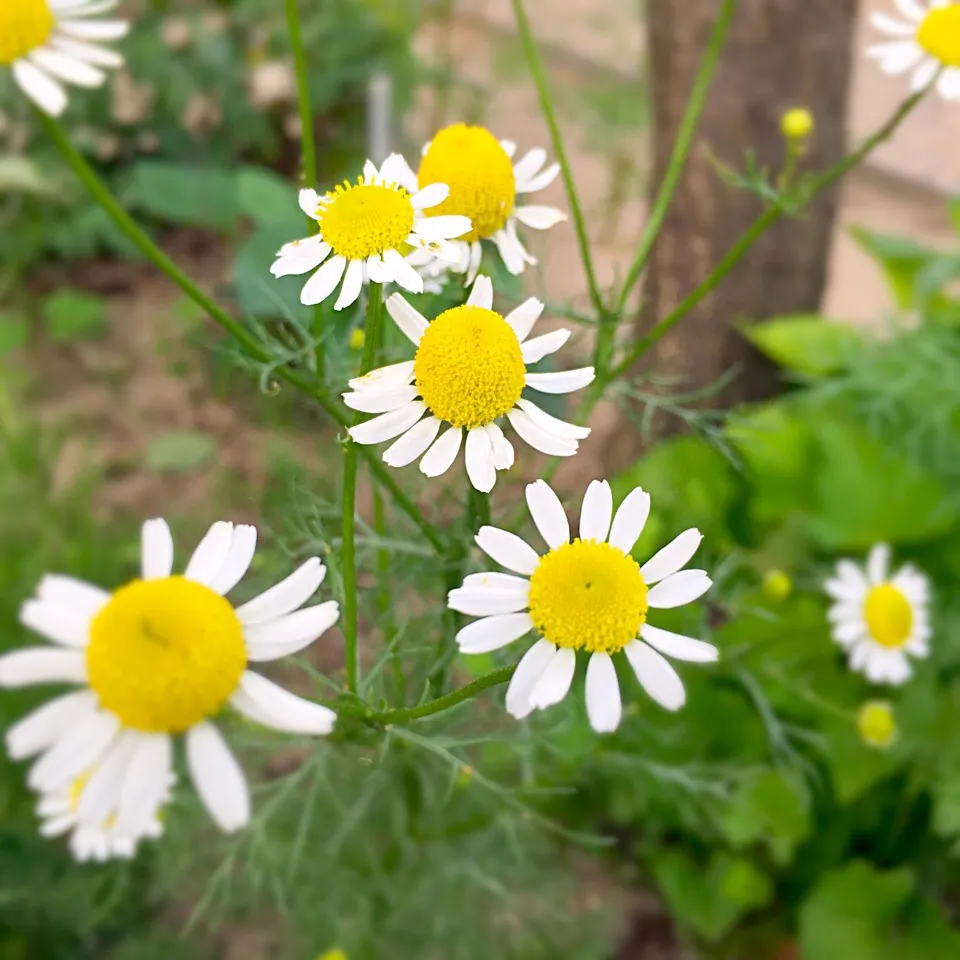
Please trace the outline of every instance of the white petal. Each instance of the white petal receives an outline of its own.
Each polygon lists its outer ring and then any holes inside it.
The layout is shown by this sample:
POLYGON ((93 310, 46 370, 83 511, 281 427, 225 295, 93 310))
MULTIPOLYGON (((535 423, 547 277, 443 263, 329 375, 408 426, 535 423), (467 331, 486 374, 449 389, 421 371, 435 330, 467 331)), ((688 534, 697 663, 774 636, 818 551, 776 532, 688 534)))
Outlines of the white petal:
POLYGON ((379 175, 384 182, 390 184, 398 184, 409 190, 410 183, 415 181, 415 176, 403 156, 398 153, 392 153, 381 164, 379 175))
POLYGON ((115 51, 81 41, 60 36, 55 34, 50 38, 49 43, 51 47, 70 56, 96 66, 111 68, 119 68, 123 63, 123 57, 115 51))
POLYGON ((459 427, 450 427, 445 433, 441 435, 423 457, 419 466, 422 473, 428 477, 436 477, 445 473, 455 461, 462 442, 463 430, 459 427))
POLYGON ((5 737, 8 753, 12 759, 17 760, 33 756, 46 749, 96 710, 97 698, 91 691, 85 690, 61 695, 32 711, 8 729, 5 737))
POLYGON ((485 275, 479 275, 474 282, 466 304, 489 310, 492 309, 493 301, 493 287, 490 278, 485 275))
POLYGON ((376 390, 394 389, 411 383, 414 378, 415 362, 411 360, 401 362, 376 369, 360 377, 349 380, 348 385, 353 389, 358 391, 371 389, 376 390))
POLYGON ((468 430, 465 449, 465 461, 468 477, 474 488, 481 492, 488 492, 493 489, 496 481, 496 470, 494 466, 492 443, 488 434, 482 427, 475 427, 468 430))
POLYGON ((84 62, 52 49, 40 47, 30 52, 29 59, 42 70, 58 79, 78 86, 92 88, 100 86, 106 80, 106 75, 100 70, 84 62))
POLYGON ((317 235, 287 245, 278 253, 277 258, 271 266, 270 271, 275 278, 279 278, 294 275, 300 275, 314 270, 320 266, 332 251, 332 247, 317 235))
POLYGON ((651 608, 673 608, 694 601, 704 594, 710 587, 712 582, 706 572, 701 570, 683 570, 664 579, 650 590, 647 596, 647 602, 651 608))
POLYGON ((609 536, 609 543, 627 554, 631 552, 642 532, 650 512, 650 496, 640 487, 635 487, 622 502, 614 517, 609 536))
POLYGON ((526 262, 525 251, 516 234, 505 229, 497 232, 493 238, 504 264, 509 272, 514 276, 522 274, 526 262))
POLYGON ((209 586, 220 572, 230 555, 234 534, 234 528, 232 522, 216 521, 210 528, 197 547, 188 563, 184 574, 184 578, 209 586))
POLYGON ((400 329, 415 345, 419 345, 421 339, 428 326, 428 320, 409 304, 401 294, 394 293, 387 299, 386 304, 387 311, 400 329))
POLYGON ((566 514, 558 496, 546 482, 542 479, 526 486, 526 499, 531 515, 538 530, 549 547, 553 549, 570 540, 570 529, 566 514))
MULTIPOLYGON (((915 93, 920 91, 927 87, 933 80, 941 66, 938 61, 931 57, 921 62, 912 75, 910 83, 910 92, 915 93)), ((887 61, 884 61, 881 65, 881 70, 885 68, 887 61)))
POLYGON ((849 647, 869 636, 868 631, 865 624, 859 614, 856 618, 837 623, 831 631, 834 639, 838 644, 844 647, 849 647))
POLYGON ((239 689, 229 701, 237 710, 261 724, 288 733, 312 735, 327 735, 332 732, 336 719, 335 712, 320 704, 306 700, 291 693, 264 677, 246 670, 241 677, 239 689))
POLYGON ((518 408, 525 412, 533 423, 542 430, 561 438, 571 440, 583 439, 590 435, 591 429, 587 427, 581 427, 556 418, 549 414, 531 401, 522 398, 517 403, 518 408))
POLYGON ((11 68, 15 80, 22 90, 41 110, 54 117, 59 116, 67 105, 67 95, 62 86, 26 59, 21 58, 13 63, 11 68))
MULTIPOLYGON (((482 246, 479 240, 469 244, 463 244, 466 249, 467 257, 465 269, 466 275, 466 283, 469 284, 473 283, 477 275, 482 259, 482 246)), ((462 261, 458 267, 463 265, 462 261)))
POLYGON ((363 283, 363 270, 364 262, 360 260, 349 260, 347 266, 339 295, 333 308, 338 311, 350 306, 359 298, 363 283))
POLYGON ((392 280, 392 272, 386 265, 379 254, 373 254, 367 259, 366 264, 370 281, 374 283, 384 284, 392 280))
POLYGON ((87 678, 85 652, 75 650, 52 649, 45 647, 19 649, 0 657, 0 688, 11 688, 50 683, 85 683, 87 678))
POLYGON ((120 798, 116 828, 116 832, 121 835, 139 836, 154 822, 160 809, 169 796, 172 767, 172 741, 170 735, 159 733, 140 735, 127 769, 120 798))
POLYGON ((326 569, 318 557, 312 557, 304 562, 296 571, 280 582, 255 598, 237 608, 235 612, 239 620, 245 625, 261 623, 281 617, 297 609, 313 596, 325 577, 326 569))
POLYGON ((587 666, 585 687, 587 711, 590 724, 597 733, 615 732, 620 722, 622 709, 619 685, 615 667, 609 653, 596 652, 590 658, 587 666))
POLYGON ((674 669, 665 658, 643 642, 634 640, 625 647, 624 651, 641 685, 651 698, 668 710, 677 710, 685 704, 686 696, 682 681, 674 669))
POLYGON ((433 416, 428 416, 418 422, 397 440, 384 452, 383 457, 384 462, 393 467, 402 467, 411 463, 422 455, 430 446, 438 434, 442 421, 433 416))
POLYGON ((336 623, 339 616, 339 605, 335 600, 299 610, 268 622, 244 627, 244 636, 248 659, 253 662, 262 662, 274 660, 296 653, 308 646, 327 630, 336 623))
POLYGON ((141 536, 141 570, 143 580, 161 579, 171 576, 174 556, 174 547, 172 535, 166 521, 161 518, 146 521, 143 525, 141 536))
POLYGON ((594 380, 594 367, 586 367, 572 370, 546 373, 526 373, 526 385, 538 391, 550 394, 562 394, 572 392, 588 385, 594 380))
POLYGON ((703 538, 699 530, 691 528, 684 531, 659 551, 641 567, 640 572, 647 584, 651 585, 682 569, 696 552, 703 538))
POLYGON ((393 439, 406 431, 423 416, 426 411, 426 405, 421 401, 413 401, 401 408, 381 415, 371 420, 353 427, 348 431, 353 440, 361 444, 374 444, 393 439))
POLYGON ((75 803, 76 814, 79 819, 91 825, 100 825, 118 809, 128 767, 142 735, 134 730, 121 730, 94 770, 80 792, 79 803, 75 803))
POLYGON ((96 615, 110 599, 110 594, 98 587, 75 578, 61 575, 48 574, 43 576, 37 590, 38 599, 49 602, 57 606, 69 608, 90 618, 96 615))
POLYGON ((119 729, 120 724, 118 718, 105 710, 95 710, 83 716, 75 726, 55 743, 30 769, 27 780, 29 786, 38 792, 50 792, 62 788, 93 766, 108 748, 119 729))
POLYGON ((884 582, 887 578, 890 554, 890 547, 886 544, 877 544, 872 549, 867 559, 866 570, 868 580, 871 585, 875 586, 884 582))
POLYGON ((487 433, 491 443, 494 468, 499 471, 509 469, 513 466, 515 459, 515 452, 513 446, 505 436, 501 428, 495 423, 488 423, 483 428, 487 433))
POLYGON ((719 658, 719 652, 716 647, 703 641, 661 629, 646 623, 641 627, 641 637, 650 645, 663 654, 679 660, 691 662, 716 662, 719 658))
POLYGON ((518 719, 523 719, 535 709, 530 702, 530 694, 539 681, 544 671, 554 658, 557 648, 546 640, 540 639, 527 652, 520 661, 511 679, 506 695, 506 708, 509 714, 518 719))
POLYGON ((386 250, 383 254, 384 263, 392 270, 394 282, 411 293, 419 294, 423 292, 423 279, 412 266, 411 267, 396 250, 386 250))
POLYGON ((321 198, 319 194, 316 190, 308 188, 304 188, 299 191, 298 198, 298 203, 302 211, 309 217, 315 219, 319 208, 321 204, 321 198))
POLYGON ((539 564, 540 558, 532 548, 518 536, 507 531, 491 526, 482 526, 475 539, 481 550, 502 566, 517 573, 531 575, 539 564))
POLYGON ((517 149, 517 145, 514 141, 507 139, 500 139, 500 145, 509 158, 513 157, 517 149))
POLYGON ((356 411, 371 414, 380 414, 399 409, 417 398, 419 389, 413 384, 408 384, 397 387, 381 390, 367 389, 341 394, 345 405, 356 411))
POLYGON ((594 480, 588 486, 582 502, 579 529, 580 540, 594 540, 598 542, 605 542, 609 533, 613 511, 613 500, 612 491, 609 484, 606 480, 594 480))
POLYGON ((413 231, 427 241, 450 240, 458 238, 471 231, 472 224, 468 217, 460 215, 441 215, 421 218, 416 221, 413 231))
POLYGON ((485 571, 467 575, 463 581, 463 588, 481 592, 485 590, 500 592, 511 590, 523 590, 526 594, 529 588, 529 580, 526 578, 494 571, 485 571))
POLYGON ((880 12, 870 14, 870 22, 877 29, 891 36, 912 37, 916 36, 916 26, 910 23, 905 23, 880 12))
POLYGON ((508 412, 507 416, 510 423, 522 439, 532 447, 542 453, 553 456, 571 456, 577 452, 578 444, 576 440, 571 439, 567 436, 558 436, 537 424, 521 407, 516 407, 508 412))
POLYGON ((943 4, 934 3, 926 6, 918 0, 893 0, 901 13, 910 20, 916 23, 920 23, 927 15, 929 11, 928 6, 938 6, 943 4))
POLYGON ((115 40, 123 38, 129 31, 130 23, 120 20, 98 20, 94 21, 74 20, 60 20, 57 25, 59 30, 71 36, 86 40, 115 40))
POLYGON ((501 615, 488 616, 473 622, 462 628, 455 637, 461 653, 468 654, 479 654, 486 653, 499 649, 520 638, 533 629, 533 622, 527 612, 518 612, 501 615))
POLYGON ((187 762, 191 777, 202 801, 213 819, 224 832, 230 833, 242 828, 250 821, 250 799, 245 777, 236 759, 217 729, 209 723, 203 721, 189 730, 186 737, 187 762))
POLYGON ((547 206, 537 205, 515 206, 513 216, 522 223, 531 228, 542 230, 548 229, 567 219, 565 214, 559 209, 547 206))
POLYGON ((526 365, 532 364, 557 351, 566 343, 570 336, 570 329, 559 329, 526 341, 521 345, 521 352, 523 360, 526 365))
POLYGON ((448 608, 469 616, 486 617, 518 613, 527 609, 529 598, 529 581, 518 580, 521 585, 502 589, 490 588, 472 588, 465 585, 448 592, 448 608))
POLYGON ((544 709, 562 701, 569 691, 575 673, 576 659, 574 650, 560 647, 556 651, 529 695, 529 701, 535 709, 544 709))
POLYGON ((518 195, 538 192, 551 184, 556 178, 559 173, 561 168, 559 163, 553 163, 535 176, 524 181, 518 181, 516 184, 516 192, 518 195))
POLYGON ((545 149, 537 147, 530 150, 520 159, 513 166, 514 178, 516 182, 524 182, 535 176, 541 169, 546 160, 547 155, 545 149))
POLYGON ((504 317, 506 322, 514 331, 521 342, 525 340, 542 313, 545 305, 534 296, 525 301, 504 317))
POLYGON ((437 205, 446 200, 449 195, 449 189, 448 185, 441 183, 434 183, 427 186, 413 194, 410 199, 412 206, 416 209, 426 209, 437 205))
POLYGON ((324 263, 305 284, 301 292, 301 303, 305 305, 315 305, 321 303, 331 295, 341 280, 347 265, 346 257, 335 255, 324 263))
POLYGON ((234 588, 247 572, 254 556, 257 542, 257 530, 255 526, 242 524, 235 527, 229 555, 216 576, 210 584, 210 588, 219 594, 224 595, 234 588))
POLYGON ((28 600, 19 610, 19 619, 21 624, 53 642, 70 648, 85 648, 89 640, 90 616, 73 609, 42 600, 28 600))

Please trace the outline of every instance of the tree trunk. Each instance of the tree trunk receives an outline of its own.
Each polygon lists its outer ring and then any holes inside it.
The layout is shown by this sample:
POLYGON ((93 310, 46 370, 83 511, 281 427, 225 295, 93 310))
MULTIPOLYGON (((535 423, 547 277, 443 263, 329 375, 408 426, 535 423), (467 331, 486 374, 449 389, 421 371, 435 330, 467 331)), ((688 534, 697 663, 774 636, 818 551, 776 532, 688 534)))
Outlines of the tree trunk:
MULTIPOLYGON (((798 105, 811 110, 817 125, 802 166, 821 169, 841 158, 845 147, 846 111, 856 0, 741 0, 733 19, 687 165, 647 267, 640 333, 662 318, 707 275, 763 207, 755 196, 726 184, 718 176, 703 147, 735 169, 743 169, 745 150, 753 149, 759 165, 775 176, 784 163, 785 147, 779 124, 782 113, 798 105)), ((780 386, 776 370, 737 332, 736 323, 783 314, 817 311, 823 291, 837 195, 831 192, 817 200, 800 219, 784 219, 760 239, 724 282, 650 351, 642 367, 672 382, 671 391, 708 387, 734 366, 740 374, 704 403, 724 409, 775 394, 780 386)), ((655 141, 653 193, 661 183, 686 103, 720 5, 719 0, 649 0, 647 8, 655 141)), ((659 433, 679 429, 676 418, 660 417, 659 433)), ((623 463, 625 450, 617 450, 616 459, 623 463)))

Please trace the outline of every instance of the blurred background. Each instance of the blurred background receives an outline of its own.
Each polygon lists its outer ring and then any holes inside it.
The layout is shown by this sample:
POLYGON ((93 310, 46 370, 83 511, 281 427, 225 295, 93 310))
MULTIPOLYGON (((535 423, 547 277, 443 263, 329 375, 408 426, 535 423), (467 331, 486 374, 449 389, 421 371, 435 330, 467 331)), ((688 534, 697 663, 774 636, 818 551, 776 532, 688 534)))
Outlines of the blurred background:
MULTIPOLYGON (((696 956, 788 960, 952 960, 960 955, 960 877, 950 852, 960 830, 960 757, 948 751, 960 712, 958 613, 950 597, 942 614, 948 652, 905 708, 902 753, 878 756, 819 714, 765 687, 770 662, 736 661, 725 679, 693 681, 690 719, 638 716, 600 749, 575 708, 529 733, 486 716, 481 740, 460 714, 384 746, 376 741, 316 754, 270 741, 237 721, 233 735, 257 772, 262 818, 239 843, 214 837, 188 799, 171 817, 167 838, 130 865, 76 866, 57 843, 39 839, 21 766, 0 759, 0 960, 238 960, 356 958, 676 960, 696 956)), ((796 649, 817 650, 808 688, 851 711, 868 692, 840 678, 815 592, 829 561, 886 537, 953 584, 960 573, 956 511, 960 354, 956 340, 960 171, 960 109, 931 96, 841 187, 759 244, 733 280, 655 350, 657 379, 596 409, 592 436, 558 474, 561 489, 578 492, 596 475, 661 489, 667 515, 649 542, 692 523, 715 532, 713 557, 734 557, 716 577, 724 600, 701 612, 704 631, 723 630, 719 605, 754 613, 751 638, 729 638, 725 652, 770 639, 794 645, 778 664, 791 671, 796 649), (845 395, 877 446, 827 480, 821 470, 851 446, 844 434, 797 438, 818 416, 802 406, 771 426, 781 447, 756 458, 720 415, 839 374, 831 396, 845 395), (864 332, 935 325, 928 340, 849 361, 823 360, 843 335, 811 348, 742 336, 743 323, 816 314, 864 332), (879 505, 855 530, 843 526, 851 502, 879 505), (798 587, 771 588, 769 574, 783 568, 798 587), (677 471, 701 478, 697 489, 674 490, 677 471), (803 499, 818 483, 831 489, 830 503, 803 499), (904 457, 913 473, 896 474, 889 457, 904 457)), ((0 82, 0 647, 27 642, 16 612, 42 572, 56 569, 112 586, 131 576, 142 518, 165 514, 187 543, 218 517, 259 524, 269 547, 253 574, 265 582, 300 556, 336 550, 337 431, 319 412, 250 366, 191 303, 133 251, 62 164, 6 75, 0 82)), ((127 206, 194 278, 293 351, 307 325, 296 279, 277 284, 267 272, 276 248, 304 230, 295 200, 300 130, 282 6, 277 0, 124 0, 134 28, 122 45, 127 66, 101 90, 74 92, 64 122, 73 139, 127 206)), ((743 0, 674 207, 623 332, 627 340, 702 279, 759 209, 757 198, 717 177, 711 156, 739 169, 747 148, 772 167, 782 160, 781 113, 808 106, 818 123, 804 163, 823 168, 886 120, 906 94, 903 79, 882 76, 864 56, 870 10, 890 10, 886 0, 743 0)), ((450 122, 478 122, 525 148, 551 145, 507 0, 313 0, 301 4, 323 185, 355 176, 365 155, 400 149, 412 162, 434 130, 450 122)), ((718 5, 715 0, 528 0, 528 12, 548 70, 604 289, 625 276, 718 5)), ((571 349, 587 358, 593 337, 574 232, 567 223, 532 239, 540 264, 505 292, 540 296, 552 311, 583 320, 571 349)), ((356 365, 358 313, 330 314, 328 383, 339 384, 356 365)), ((329 634, 294 679, 342 670, 340 638, 329 634)), ((430 570, 405 529, 396 535, 409 587, 430 570)), ((0 698, 0 726, 7 726, 38 700, 29 692, 0 698)), ((367 628, 382 615, 372 576, 364 582, 367 628)), ((424 615, 415 604, 398 615, 411 638, 424 615)), ((559 179, 541 202, 568 208, 559 179)), ((517 493, 504 483, 496 499, 507 514, 517 493)), ((359 512, 371 517, 371 490, 362 488, 359 512)))

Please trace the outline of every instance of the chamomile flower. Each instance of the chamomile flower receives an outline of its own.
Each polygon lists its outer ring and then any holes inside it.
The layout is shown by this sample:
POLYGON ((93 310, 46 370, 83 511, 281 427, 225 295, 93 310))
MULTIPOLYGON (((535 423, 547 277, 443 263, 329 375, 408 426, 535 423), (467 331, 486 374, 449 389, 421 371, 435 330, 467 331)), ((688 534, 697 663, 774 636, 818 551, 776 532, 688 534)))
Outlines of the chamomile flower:
POLYGON ((578 537, 571 539, 571 529, 558 496, 540 479, 526 488, 527 503, 536 526, 550 550, 541 556, 520 537, 495 527, 483 526, 475 539, 481 550, 512 573, 491 572, 472 574, 448 595, 449 608, 481 618, 461 629, 455 638, 462 654, 482 654, 501 648, 533 631, 541 637, 520 660, 506 693, 506 710, 518 719, 562 701, 572 686, 578 649, 590 654, 586 672, 586 704, 590 723, 597 732, 615 731, 621 719, 621 696, 613 657, 622 651, 644 689, 660 705, 674 711, 686 702, 682 681, 663 654, 681 660, 709 663, 718 659, 718 650, 708 643, 652 626, 646 619, 650 609, 677 607, 698 599, 712 584, 704 570, 683 570, 703 539, 698 529, 687 529, 640 567, 630 554, 649 516, 650 496, 638 487, 628 494, 614 515, 612 491, 607 481, 592 481, 582 502, 578 537))
POLYGON ((38 757, 28 773, 27 784, 41 795, 59 792, 92 769, 78 796, 77 822, 98 829, 113 816, 117 836, 138 837, 148 830, 169 790, 173 738, 184 735, 188 770, 201 799, 217 824, 228 833, 247 824, 250 812, 249 792, 243 772, 212 719, 228 704, 253 721, 288 733, 322 735, 331 733, 336 714, 324 706, 301 699, 248 668, 248 664, 275 660, 303 649, 338 620, 336 601, 299 609, 317 590, 326 570, 314 557, 280 583, 236 609, 224 597, 247 572, 256 548, 256 528, 224 522, 214 523, 189 560, 183 575, 173 575, 173 541, 167 524, 159 518, 143 524, 140 577, 112 592, 66 576, 44 576, 35 597, 21 607, 20 621, 56 645, 17 650, 0 658, 0 688, 51 683, 80 684, 81 689, 57 697, 16 723, 5 735, 9 754, 16 759, 38 757))
POLYGON ((868 56, 879 61, 880 70, 893 76, 911 72, 910 89, 915 92, 927 86, 941 70, 936 89, 945 100, 960 101, 960 4, 945 0, 894 0, 902 19, 879 12, 872 14, 871 23, 880 31, 893 39, 868 47, 868 56))
POLYGON ((170 776, 166 793, 158 798, 158 807, 153 816, 144 820, 138 834, 122 834, 117 829, 117 816, 111 813, 98 825, 81 823, 78 810, 81 794, 93 771, 88 771, 59 790, 42 796, 36 809, 41 821, 40 834, 45 837, 55 837, 69 833, 69 849, 78 862, 95 861, 101 862, 111 859, 133 859, 142 840, 159 838, 164 831, 160 808, 168 802, 176 777, 170 776))
POLYGON ((903 684, 911 675, 910 656, 923 658, 929 654, 928 641, 931 635, 928 614, 929 583, 926 577, 910 565, 903 566, 892 575, 888 574, 890 547, 880 543, 871 550, 864 570, 850 560, 839 560, 834 577, 825 583, 825 590, 834 601, 828 612, 834 640, 847 651, 850 668, 862 673, 873 683, 903 684))
MULTIPOLYGON (((472 283, 482 259, 481 241, 490 240, 495 244, 503 262, 511 273, 517 275, 538 261, 525 249, 517 234, 518 224, 538 230, 548 229, 566 219, 562 211, 548 206, 517 203, 517 198, 540 191, 554 181, 561 167, 555 163, 545 167, 546 150, 533 148, 515 163, 516 143, 498 139, 483 127, 457 123, 439 131, 424 148, 418 172, 407 171, 402 181, 408 190, 437 183, 448 184, 450 195, 439 209, 445 214, 461 214, 471 218, 472 230, 454 243, 459 249, 459 256, 449 269, 467 275, 466 283, 472 283)), ((409 260, 418 267, 424 267, 425 256, 416 251, 409 260)))
POLYGON ((310 306, 324 301, 340 286, 334 309, 341 310, 357 301, 364 281, 383 284, 392 281, 412 293, 423 293, 423 279, 399 251, 410 246, 431 258, 438 257, 456 262, 461 250, 449 242, 471 230, 470 219, 462 215, 424 215, 423 210, 440 206, 449 195, 449 188, 441 182, 410 191, 400 182, 408 168, 402 157, 393 153, 378 169, 368 160, 356 184, 347 182, 322 195, 311 189, 300 190, 299 203, 304 212, 318 222, 319 234, 284 245, 270 271, 276 278, 316 271, 303 287, 300 302, 310 306))
POLYGON ((10 67, 15 81, 25 95, 47 114, 57 116, 63 112, 68 100, 63 84, 85 87, 98 87, 106 80, 104 69, 122 66, 123 57, 102 46, 100 42, 117 40, 126 35, 129 25, 125 20, 102 19, 100 15, 116 7, 119 0, 3 0, 0 4, 0 67, 10 67))
POLYGON ((348 382, 353 391, 343 394, 345 404, 355 410, 380 416, 351 428, 350 435, 359 444, 373 444, 397 438, 382 457, 389 466, 402 467, 421 457, 420 469, 428 478, 444 474, 454 463, 466 433, 465 458, 468 476, 475 489, 488 493, 496 483, 496 472, 513 466, 514 448, 496 421, 505 416, 518 435, 536 450, 550 455, 569 456, 577 452, 579 441, 591 432, 553 417, 522 395, 525 387, 548 394, 568 393, 588 385, 594 378, 593 366, 560 372, 528 373, 525 367, 558 350, 569 338, 569 330, 559 330, 527 340, 544 305, 532 297, 504 317, 492 309, 493 289, 489 277, 477 277, 466 304, 445 311, 430 322, 396 293, 385 304, 392 318, 417 348, 414 359, 385 367, 348 382))

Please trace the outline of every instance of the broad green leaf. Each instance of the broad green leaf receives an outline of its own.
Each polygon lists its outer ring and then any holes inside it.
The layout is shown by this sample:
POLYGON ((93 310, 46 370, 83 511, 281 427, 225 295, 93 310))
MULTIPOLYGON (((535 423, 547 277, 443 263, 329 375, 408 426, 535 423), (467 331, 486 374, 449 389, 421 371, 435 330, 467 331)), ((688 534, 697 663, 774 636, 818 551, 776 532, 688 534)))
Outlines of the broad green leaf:
POLYGON ((175 431, 157 437, 150 444, 147 451, 147 465, 150 469, 160 473, 182 473, 189 472, 202 468, 214 460, 217 448, 215 440, 209 435, 191 431, 175 431))
POLYGON ((266 223, 281 222, 289 225, 294 216, 301 225, 301 234, 291 235, 290 239, 306 234, 308 225, 297 203, 297 188, 271 170, 253 167, 243 167, 236 176, 236 185, 239 209, 244 214, 258 223, 266 223))
POLYGON ((103 332, 107 324, 105 299, 77 291, 64 290, 53 294, 44 300, 41 306, 41 313, 46 330, 53 339, 66 342, 94 337, 103 332))
POLYGON ((914 304, 914 284, 918 274, 930 260, 939 256, 938 251, 923 247, 912 240, 882 235, 855 226, 852 231, 853 236, 864 250, 878 261, 898 306, 902 309, 908 308, 914 304))
POLYGON ((15 155, 0 156, 0 197, 10 193, 25 193, 41 196, 56 194, 57 184, 42 172, 40 167, 27 157, 15 155))
POLYGON ((882 960, 886 955, 890 933, 900 911, 913 891, 915 881, 912 872, 906 868, 882 872, 864 861, 854 861, 843 867, 825 875, 801 907, 799 914, 799 938, 803 960, 882 960))
POLYGON ((911 909, 901 933, 889 946, 883 960, 956 960, 960 955, 960 931, 948 922, 939 906, 931 900, 924 899, 911 909))
POLYGON ((862 335, 857 329, 841 322, 827 320, 813 314, 781 317, 746 326, 741 331, 762 353, 787 370, 808 376, 821 377, 842 370, 851 354, 863 343, 862 335))
POLYGON ((905 761, 901 753, 892 749, 882 750, 870 747, 861 740, 855 725, 855 712, 851 710, 849 723, 833 722, 824 724, 822 748, 830 766, 832 783, 838 800, 842 803, 852 802, 864 794, 867 790, 902 766, 905 761))
POLYGON ((235 225, 240 212, 236 174, 229 169, 203 165, 181 164, 158 161, 142 161, 133 167, 122 192, 122 198, 127 205, 143 211, 165 222, 227 231, 235 225))
POLYGON ((295 224, 271 224, 258 229, 248 237, 238 250, 234 261, 233 274, 237 296, 242 312, 248 316, 285 318, 300 321, 305 315, 305 309, 300 303, 300 292, 308 276, 298 276, 276 279, 268 272, 277 250, 286 242, 304 233, 305 227, 302 217, 294 217, 295 224))

